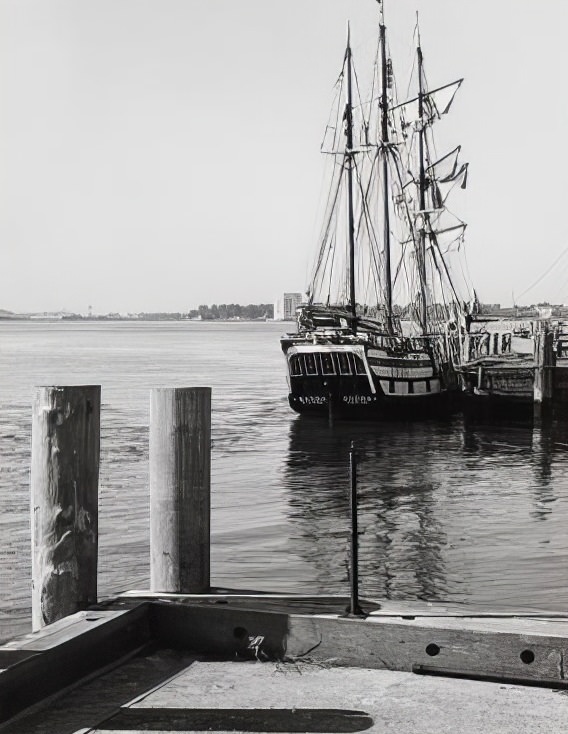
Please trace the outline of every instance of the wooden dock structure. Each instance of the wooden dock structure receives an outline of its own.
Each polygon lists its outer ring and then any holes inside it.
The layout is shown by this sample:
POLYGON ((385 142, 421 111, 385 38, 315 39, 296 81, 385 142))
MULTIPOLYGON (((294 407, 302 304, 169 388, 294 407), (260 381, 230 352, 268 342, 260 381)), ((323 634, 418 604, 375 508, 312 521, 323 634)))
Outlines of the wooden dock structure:
POLYGON ((531 409, 537 422, 548 414, 565 415, 568 411, 568 333, 564 333, 568 326, 545 321, 531 323, 531 346, 529 352, 517 353, 512 348, 512 335, 510 331, 499 332, 481 331, 466 335, 461 342, 461 362, 456 368, 462 390, 462 404, 465 411, 480 410, 488 416, 514 414, 521 410, 526 415, 531 409))
POLYGON ((70 616, 0 647, 0 708, 3 732, 60 733, 221 730, 226 731, 384 731, 383 725, 397 721, 408 731, 562 732, 568 715, 568 682, 564 668, 568 647, 568 616, 498 614, 436 604, 360 602, 369 612, 363 620, 346 617, 349 598, 301 597, 219 591, 211 594, 192 595, 131 592, 70 616), (423 720, 428 709, 432 719, 423 720))
MULTIPOLYGON (((34 405, 32 477, 33 570, 33 631, 0 645, 0 731, 9 734, 60 734, 221 731, 289 732, 419 731, 427 732, 564 732, 568 718, 568 614, 528 611, 510 614, 455 604, 358 599, 353 566, 350 596, 300 596, 209 588, 210 438, 210 391, 207 387, 166 389, 152 395, 151 461, 152 589, 131 591, 105 600, 96 600, 97 487, 100 393, 90 385, 84 388, 42 388, 34 405), (81 491, 70 491, 81 478, 81 491)), ((353 466, 351 494, 356 514, 356 491, 353 466)))

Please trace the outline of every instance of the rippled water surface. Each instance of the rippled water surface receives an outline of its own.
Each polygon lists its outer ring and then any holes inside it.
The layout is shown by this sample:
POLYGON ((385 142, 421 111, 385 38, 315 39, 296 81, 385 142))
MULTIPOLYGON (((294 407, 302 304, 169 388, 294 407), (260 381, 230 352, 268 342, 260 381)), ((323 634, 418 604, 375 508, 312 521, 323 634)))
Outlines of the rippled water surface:
POLYGON ((272 323, 133 322, 0 322, 0 637, 29 629, 30 583, 29 478, 32 404, 36 385, 102 384, 100 500, 99 596, 130 588, 149 587, 148 421, 150 388, 207 385, 213 388, 212 515, 212 584, 219 586, 302 592, 347 592, 348 456, 350 441, 355 440, 359 454, 361 594, 397 599, 438 599, 489 605, 498 609, 533 608, 566 611, 568 598, 568 430, 558 422, 547 428, 511 422, 492 425, 456 418, 408 423, 337 423, 331 430, 324 421, 298 418, 287 406, 284 366, 277 339, 287 325, 272 323))

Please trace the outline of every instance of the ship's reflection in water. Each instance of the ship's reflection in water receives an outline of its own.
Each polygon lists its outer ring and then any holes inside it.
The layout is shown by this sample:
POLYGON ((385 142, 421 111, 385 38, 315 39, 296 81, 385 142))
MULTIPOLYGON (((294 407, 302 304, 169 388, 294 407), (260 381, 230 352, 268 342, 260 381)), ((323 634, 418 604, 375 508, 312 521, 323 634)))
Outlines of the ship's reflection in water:
POLYGON ((558 423, 541 428, 523 422, 481 423, 458 417, 449 422, 433 421, 389 423, 345 422, 330 428, 320 420, 298 417, 290 426, 289 449, 284 469, 294 552, 311 564, 319 590, 348 590, 347 569, 349 527, 349 449, 352 440, 357 447, 360 545, 360 587, 363 595, 395 599, 447 600, 491 605, 496 608, 565 609, 568 599, 568 451, 566 424, 558 423))

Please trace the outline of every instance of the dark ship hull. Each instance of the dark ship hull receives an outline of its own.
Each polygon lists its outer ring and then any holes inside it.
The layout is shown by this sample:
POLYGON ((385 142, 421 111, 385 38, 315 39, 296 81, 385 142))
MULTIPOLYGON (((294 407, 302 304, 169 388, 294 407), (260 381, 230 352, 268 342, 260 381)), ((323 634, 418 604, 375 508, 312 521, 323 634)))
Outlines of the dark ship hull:
POLYGON ((281 338, 281 345, 287 362, 290 405, 295 412, 377 417, 435 415, 451 406, 450 397, 460 393, 455 367, 459 356, 458 331, 465 319, 466 308, 452 281, 449 250, 458 251, 466 224, 446 209, 445 200, 455 185, 465 189, 468 165, 459 159, 460 145, 438 159, 429 129, 435 120, 447 113, 462 79, 429 91, 423 71, 421 48, 417 48, 417 95, 399 104, 386 42, 386 31, 381 4, 378 53, 373 65, 370 101, 362 98, 354 73, 349 33, 333 113, 324 136, 322 152, 335 156, 313 274, 307 293, 307 302, 297 309, 298 330, 281 338), (401 317, 421 336, 410 336, 401 327, 401 317))
POLYGON ((447 412, 453 405, 452 395, 456 391, 447 389, 451 371, 437 369, 432 354, 409 344, 412 340, 395 337, 375 338, 373 342, 364 338, 337 339, 305 337, 299 334, 281 338, 281 343, 288 367, 289 403, 294 411, 304 414, 323 414, 348 417, 391 418, 409 418, 419 415, 437 415, 447 412))

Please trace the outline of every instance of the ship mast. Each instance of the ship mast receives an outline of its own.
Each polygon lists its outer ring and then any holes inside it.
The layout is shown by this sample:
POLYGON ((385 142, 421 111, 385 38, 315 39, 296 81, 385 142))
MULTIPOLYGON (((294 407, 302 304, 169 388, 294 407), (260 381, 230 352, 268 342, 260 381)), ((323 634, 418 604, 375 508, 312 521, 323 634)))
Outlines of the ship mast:
POLYGON ((424 109, 423 64, 423 59, 420 41, 420 35, 418 29, 418 44, 417 51, 419 88, 418 99, 419 135, 419 205, 420 221, 418 258, 420 289, 420 319, 422 328, 425 334, 427 321, 426 292, 426 184, 424 145, 425 132, 424 109))
POLYGON ((353 187, 353 173, 354 161, 353 142, 352 67, 352 56, 350 44, 350 33, 348 24, 348 32, 346 53, 347 75, 347 97, 345 113, 346 138, 345 165, 347 170, 348 194, 348 219, 349 241, 349 299, 353 318, 352 325, 353 332, 357 333, 355 282, 355 249, 353 187))
POLYGON ((388 151, 389 134, 388 127, 388 71, 386 45, 386 28, 384 24, 383 7, 381 2, 380 33, 381 61, 381 71, 382 87, 380 100, 381 122, 381 143, 383 182, 383 221, 384 225, 383 244, 385 263, 386 306, 387 330, 389 334, 393 334, 391 257, 390 246, 390 225, 388 151))

